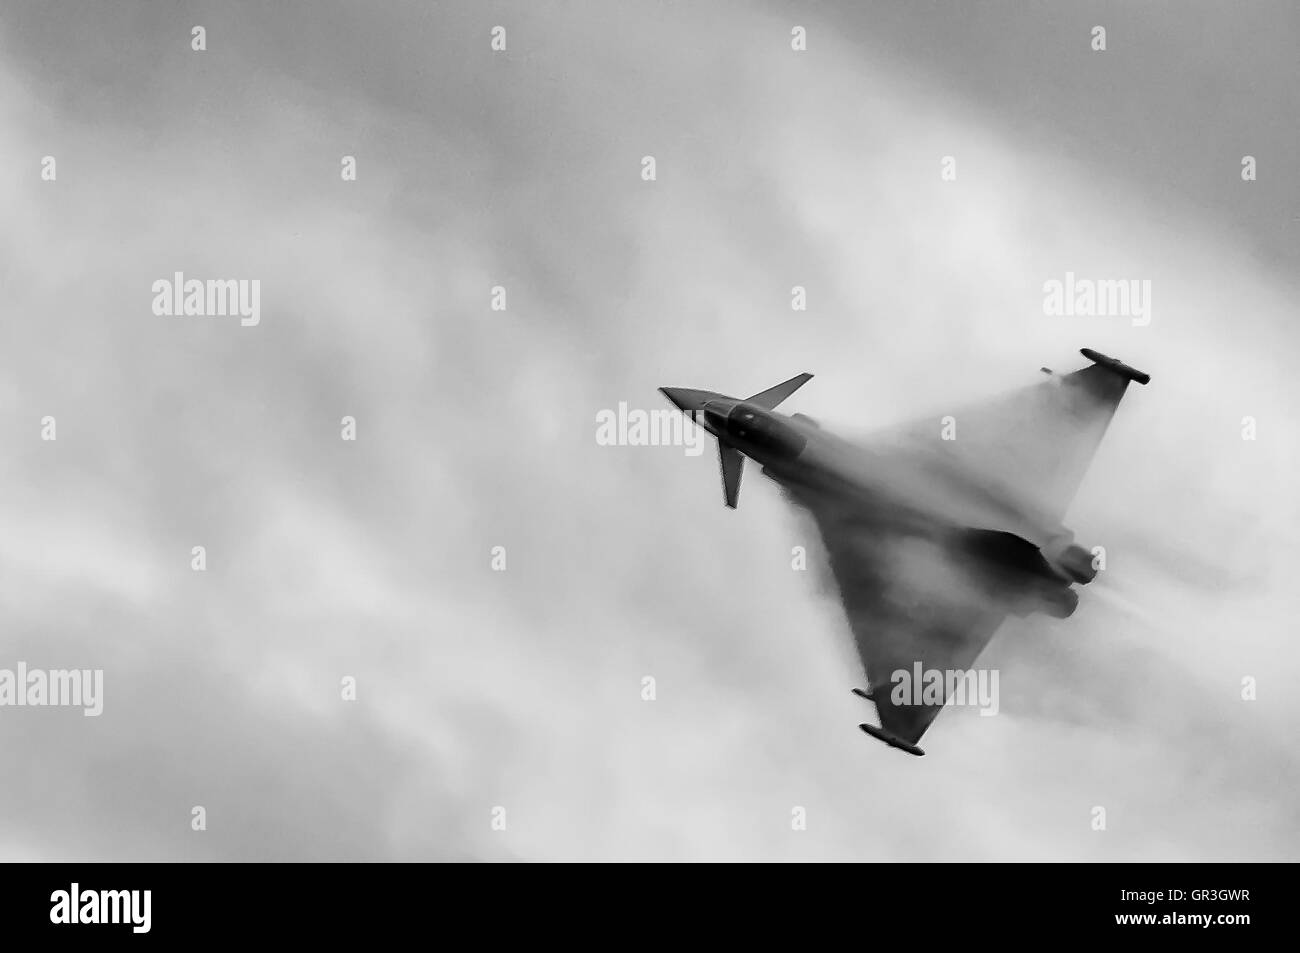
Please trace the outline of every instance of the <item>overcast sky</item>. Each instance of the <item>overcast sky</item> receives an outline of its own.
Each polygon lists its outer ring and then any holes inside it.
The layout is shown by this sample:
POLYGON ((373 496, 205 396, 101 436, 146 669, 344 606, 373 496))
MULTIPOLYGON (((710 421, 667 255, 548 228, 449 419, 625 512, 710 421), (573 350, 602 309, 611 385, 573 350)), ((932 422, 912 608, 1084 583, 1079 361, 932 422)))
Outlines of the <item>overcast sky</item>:
POLYGON ((3 475, 0 497, 0 667, 103 668, 105 711, 0 708, 7 781, 0 789, 0 859, 796 859, 1295 860, 1300 850, 1295 686, 1300 670, 1289 576, 1300 557, 1294 496, 1300 137, 1299 15, 1291 3, 708 4, 522 3, 8 3, 0 11, 0 273, 3 475), (1118 355, 1154 377, 1130 390, 1066 521, 1110 557, 1071 620, 1008 623, 983 659, 1002 670, 1000 715, 945 711, 912 760, 857 731, 870 709, 847 691, 862 682, 842 612, 814 571, 791 571, 791 546, 812 545, 808 528, 752 466, 736 512, 723 509, 714 451, 596 445, 596 413, 610 407, 661 408, 660 384, 748 394, 807 370, 818 376, 784 406, 854 434, 928 415, 1082 364, 1081 345, 1118 355), (261 321, 154 315, 152 283, 175 274, 261 281, 261 321), (1065 275, 1152 281, 1152 319, 1045 316, 1042 284, 1065 275), (792 286, 807 287, 808 311, 791 311, 792 286), (342 156, 356 156, 357 181, 340 179, 342 156), (1241 181, 1244 155, 1257 158, 1258 181, 1241 181), (1091 51, 1093 26, 1107 27, 1107 51, 1091 51), (490 309, 492 287, 507 288, 507 311, 490 309), (807 809, 807 831, 791 831, 792 807, 807 809), (493 26, 506 27, 507 51, 491 51, 493 26), (1258 678, 1258 701, 1241 700, 1245 676, 1258 678), (807 28, 807 51, 791 50, 793 26, 807 28), (207 547, 207 572, 190 569, 196 545, 207 547), (357 440, 339 438, 344 415, 357 419, 357 440))

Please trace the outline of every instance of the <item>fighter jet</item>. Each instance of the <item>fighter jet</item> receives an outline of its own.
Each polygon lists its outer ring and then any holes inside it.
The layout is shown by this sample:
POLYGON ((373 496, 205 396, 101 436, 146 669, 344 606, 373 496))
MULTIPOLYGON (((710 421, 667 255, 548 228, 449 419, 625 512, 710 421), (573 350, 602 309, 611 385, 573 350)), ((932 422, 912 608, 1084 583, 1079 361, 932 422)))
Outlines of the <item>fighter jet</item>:
POLYGON ((805 415, 784 416, 774 409, 812 378, 807 372, 743 400, 698 388, 659 388, 673 404, 718 438, 724 504, 736 509, 745 457, 749 458, 816 522, 869 685, 853 692, 874 703, 881 725, 860 724, 866 734, 913 755, 925 754, 917 744, 945 703, 890 691, 898 672, 962 672, 970 669, 1007 616, 1040 612, 1056 618, 1070 617, 1079 602, 1074 586, 1088 584, 1096 575, 1093 550, 1078 544, 1061 521, 1130 382, 1146 385, 1151 377, 1118 360, 1085 348, 1089 366, 1061 376, 1043 368, 1049 378, 1002 396, 885 432, 866 442, 851 442, 830 434, 805 415))

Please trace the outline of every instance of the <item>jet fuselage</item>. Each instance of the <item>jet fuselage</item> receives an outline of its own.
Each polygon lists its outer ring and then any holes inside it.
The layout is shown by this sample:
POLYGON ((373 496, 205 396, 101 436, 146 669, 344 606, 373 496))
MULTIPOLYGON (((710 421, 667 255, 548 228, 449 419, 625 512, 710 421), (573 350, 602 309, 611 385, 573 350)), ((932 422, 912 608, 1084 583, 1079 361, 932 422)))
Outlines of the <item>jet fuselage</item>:
POLYGON ((942 452, 916 453, 902 459, 896 454, 879 453, 837 437, 807 421, 722 395, 710 395, 695 414, 696 422, 722 441, 736 448, 762 466, 764 474, 788 489, 796 499, 807 492, 826 493, 861 502, 875 511, 891 513, 891 521, 993 528, 1017 534, 1046 551, 1068 545, 1073 535, 1061 525, 1014 505, 1009 495, 946 464, 942 452))

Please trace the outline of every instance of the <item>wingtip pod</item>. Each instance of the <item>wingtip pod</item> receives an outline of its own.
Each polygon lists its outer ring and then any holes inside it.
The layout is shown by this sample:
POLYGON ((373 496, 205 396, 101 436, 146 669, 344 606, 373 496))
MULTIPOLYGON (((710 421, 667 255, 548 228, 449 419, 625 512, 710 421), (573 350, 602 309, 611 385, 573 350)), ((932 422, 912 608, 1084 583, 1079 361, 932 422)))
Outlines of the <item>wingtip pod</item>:
POLYGON ((1094 363, 1108 368, 1128 379, 1144 386, 1150 382, 1150 375, 1132 367, 1115 358, 1110 357, 1090 348, 1083 348, 1079 351, 1083 356, 1094 363))
POLYGON ((915 756, 924 756, 925 752, 917 746, 909 743, 877 727, 865 723, 858 725, 860 729, 872 737, 883 742, 891 747, 899 749, 915 756))

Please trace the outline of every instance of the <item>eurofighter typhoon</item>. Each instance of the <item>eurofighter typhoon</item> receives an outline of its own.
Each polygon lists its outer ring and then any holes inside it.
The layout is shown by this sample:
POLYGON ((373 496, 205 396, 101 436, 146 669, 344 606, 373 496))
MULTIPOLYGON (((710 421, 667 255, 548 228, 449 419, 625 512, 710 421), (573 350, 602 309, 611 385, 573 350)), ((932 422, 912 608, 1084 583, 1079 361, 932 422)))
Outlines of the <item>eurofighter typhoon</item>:
POLYGON ((1079 602, 1074 586, 1090 583, 1097 573, 1092 550, 1079 544, 1061 521, 1130 382, 1148 384, 1149 375, 1085 347, 1090 366, 1046 380, 953 413, 960 439, 944 439, 936 419, 907 425, 864 445, 837 438, 806 416, 778 414, 774 409, 813 377, 806 373, 743 400, 698 389, 664 387, 660 392, 717 438, 725 506, 736 508, 745 458, 750 458, 816 521, 869 686, 853 691, 876 705, 880 725, 859 725, 869 735, 913 755, 923 755, 918 743, 944 704, 896 697, 890 690, 892 672, 969 670, 1007 616, 1040 612, 1056 618, 1070 617, 1079 602))

